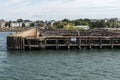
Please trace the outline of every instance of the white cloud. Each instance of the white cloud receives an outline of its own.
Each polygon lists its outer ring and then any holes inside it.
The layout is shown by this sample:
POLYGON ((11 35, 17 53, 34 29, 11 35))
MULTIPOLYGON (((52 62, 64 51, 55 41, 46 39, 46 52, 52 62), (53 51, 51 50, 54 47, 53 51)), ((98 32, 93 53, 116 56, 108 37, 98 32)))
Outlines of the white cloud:
POLYGON ((22 0, 7 0, 5 1, 0 3, 0 16, 1 18, 10 19, 24 18, 37 19, 57 19, 70 18, 74 19, 75 18, 97 18, 114 17, 120 17, 119 12, 120 14, 120 4, 119 6, 120 1, 118 0, 46 0, 42 1, 22 0))

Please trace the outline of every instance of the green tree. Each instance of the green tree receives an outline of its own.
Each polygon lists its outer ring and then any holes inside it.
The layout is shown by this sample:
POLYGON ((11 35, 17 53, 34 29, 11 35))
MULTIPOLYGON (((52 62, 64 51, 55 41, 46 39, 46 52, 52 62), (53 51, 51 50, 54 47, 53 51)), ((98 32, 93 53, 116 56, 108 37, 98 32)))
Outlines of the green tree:
POLYGON ((5 25, 5 27, 9 27, 9 22, 6 22, 5 25))
POLYGON ((9 21, 8 24, 9 27, 11 27, 11 25, 12 21, 9 21))
POLYGON ((89 19, 79 19, 71 21, 73 22, 75 26, 80 25, 88 25, 89 26, 91 22, 89 19))
POLYGON ((36 20, 37 26, 42 27, 44 26, 44 23, 41 21, 37 20, 37 22, 36 20))
POLYGON ((90 23, 91 23, 91 20, 86 18, 86 19, 83 20, 87 22, 90 23))
POLYGON ((58 21, 60 22, 56 22, 53 24, 55 29, 60 29, 64 28, 65 25, 66 27, 66 22, 64 22, 58 21))
POLYGON ((81 21, 74 21, 75 26, 80 25, 81 25, 80 22, 81 21))
POLYGON ((20 23, 23 22, 23 19, 17 19, 18 24, 19 22, 19 26, 20 28, 20 23))
POLYGON ((24 20, 24 22, 30 22, 30 20, 24 20))
POLYGON ((34 23, 32 23, 31 22, 30 27, 34 27, 34 23))
POLYGON ((65 22, 70 23, 72 21, 68 19, 63 19, 62 22, 65 22))
POLYGON ((102 28, 107 26, 106 25, 106 24, 104 20, 101 20, 99 23, 98 27, 102 28))
POLYGON ((26 27, 24 22, 23 24, 22 22, 22 27, 26 27))

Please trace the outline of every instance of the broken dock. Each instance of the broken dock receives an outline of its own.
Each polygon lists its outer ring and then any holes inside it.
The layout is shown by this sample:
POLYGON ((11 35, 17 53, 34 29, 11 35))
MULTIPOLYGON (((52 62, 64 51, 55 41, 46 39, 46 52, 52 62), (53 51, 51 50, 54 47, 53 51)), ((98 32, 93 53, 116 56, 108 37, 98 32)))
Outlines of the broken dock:
POLYGON ((86 30, 76 31, 78 30, 43 30, 35 29, 31 29, 26 31, 20 32, 13 34, 7 36, 7 49, 20 50, 31 50, 35 49, 39 50, 44 49, 75 49, 90 48, 88 49, 95 48, 101 48, 99 49, 106 48, 119 48, 120 46, 120 31, 118 30, 112 30, 102 29, 86 30))

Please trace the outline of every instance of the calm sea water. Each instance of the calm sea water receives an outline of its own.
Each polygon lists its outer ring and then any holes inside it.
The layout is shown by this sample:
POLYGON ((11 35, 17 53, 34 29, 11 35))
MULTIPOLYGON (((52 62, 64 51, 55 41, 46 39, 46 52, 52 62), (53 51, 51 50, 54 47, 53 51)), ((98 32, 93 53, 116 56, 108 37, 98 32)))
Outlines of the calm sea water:
POLYGON ((100 49, 84 50, 86 49, 82 50, 51 50, 33 51, 8 51, 6 48, 6 36, 10 33, 6 32, 3 32, 5 33, 0 32, 0 80, 120 80, 120 50, 118 49, 109 50, 111 49, 106 49, 98 50, 100 49))

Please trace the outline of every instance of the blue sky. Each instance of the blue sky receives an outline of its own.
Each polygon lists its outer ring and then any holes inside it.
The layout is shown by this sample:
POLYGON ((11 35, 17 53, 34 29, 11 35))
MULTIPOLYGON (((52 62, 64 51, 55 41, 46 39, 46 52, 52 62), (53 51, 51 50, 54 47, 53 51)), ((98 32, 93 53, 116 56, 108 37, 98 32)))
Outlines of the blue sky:
POLYGON ((56 20, 60 20, 66 18, 70 19, 85 18, 107 18, 116 17, 120 17, 120 0, 0 0, 0 19, 13 20, 15 20, 19 18, 35 20, 51 20, 55 19, 56 20))

